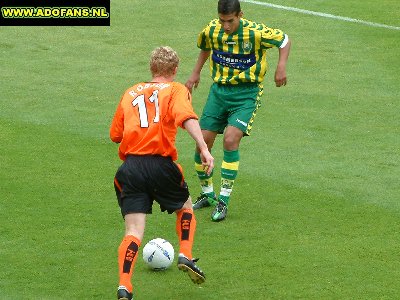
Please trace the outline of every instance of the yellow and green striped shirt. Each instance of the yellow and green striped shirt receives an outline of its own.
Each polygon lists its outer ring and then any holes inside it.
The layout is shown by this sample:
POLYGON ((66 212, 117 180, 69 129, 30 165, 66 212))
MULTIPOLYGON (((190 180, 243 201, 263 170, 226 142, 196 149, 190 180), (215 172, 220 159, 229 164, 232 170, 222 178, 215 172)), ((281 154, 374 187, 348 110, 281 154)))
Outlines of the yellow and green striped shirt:
POLYGON ((237 32, 230 34, 224 33, 223 29, 218 19, 212 20, 199 35, 197 46, 201 49, 207 51, 212 51, 210 59, 210 70, 212 78, 216 83, 225 84, 235 84, 252 82, 261 83, 267 70, 268 66, 266 58, 267 54, 266 50, 270 48, 283 46, 287 40, 287 35, 278 29, 272 29, 263 24, 250 21, 242 18, 237 32))

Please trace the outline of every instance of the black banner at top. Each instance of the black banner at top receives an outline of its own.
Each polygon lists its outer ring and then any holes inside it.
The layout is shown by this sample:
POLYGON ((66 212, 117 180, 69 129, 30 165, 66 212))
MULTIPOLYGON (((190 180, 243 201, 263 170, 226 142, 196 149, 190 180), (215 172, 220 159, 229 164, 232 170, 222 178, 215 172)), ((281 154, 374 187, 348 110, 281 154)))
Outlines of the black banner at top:
POLYGON ((110 0, 0 0, 0 26, 110 26, 110 0))

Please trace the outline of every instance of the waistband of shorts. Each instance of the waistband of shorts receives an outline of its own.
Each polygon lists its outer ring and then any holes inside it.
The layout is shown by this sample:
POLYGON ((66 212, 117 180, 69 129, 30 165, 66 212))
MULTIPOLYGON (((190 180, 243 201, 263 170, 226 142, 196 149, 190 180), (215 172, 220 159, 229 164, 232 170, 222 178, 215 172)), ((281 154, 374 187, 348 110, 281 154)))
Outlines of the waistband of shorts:
POLYGON ((172 161, 172 158, 169 156, 164 156, 157 154, 142 154, 144 155, 138 154, 127 154, 126 156, 127 160, 129 157, 130 159, 141 158, 154 159, 167 160, 172 161))
POLYGON ((226 91, 233 90, 237 90, 235 89, 243 90, 247 90, 262 89, 262 85, 259 83, 250 82, 248 83, 231 84, 227 84, 213 83, 213 85, 217 88, 223 90, 228 90, 226 91))
POLYGON ((241 82, 236 84, 224 83, 220 83, 214 82, 212 83, 218 86, 235 87, 255 87, 260 85, 262 83, 256 82, 241 82))

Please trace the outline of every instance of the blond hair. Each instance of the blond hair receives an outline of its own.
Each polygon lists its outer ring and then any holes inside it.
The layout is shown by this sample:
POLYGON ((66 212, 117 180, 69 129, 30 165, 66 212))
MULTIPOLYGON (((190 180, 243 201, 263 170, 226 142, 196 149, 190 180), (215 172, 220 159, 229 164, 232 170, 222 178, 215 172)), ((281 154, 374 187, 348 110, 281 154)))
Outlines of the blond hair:
POLYGON ((179 58, 176 52, 171 47, 167 46, 163 46, 157 48, 152 51, 150 61, 150 69, 153 77, 156 76, 170 76, 174 74, 175 70, 179 63, 179 58))

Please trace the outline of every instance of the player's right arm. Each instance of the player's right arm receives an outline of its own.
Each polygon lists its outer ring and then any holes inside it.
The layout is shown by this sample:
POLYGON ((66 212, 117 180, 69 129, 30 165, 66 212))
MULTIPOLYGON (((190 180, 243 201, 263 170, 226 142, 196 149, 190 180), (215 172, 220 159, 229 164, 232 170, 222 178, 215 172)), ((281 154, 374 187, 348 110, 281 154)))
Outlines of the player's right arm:
POLYGON ((196 64, 193 70, 191 75, 185 84, 191 93, 193 88, 197 88, 198 85, 200 81, 200 77, 201 71, 205 63, 209 57, 211 51, 207 50, 201 50, 198 57, 196 64))
POLYGON ((120 102, 117 108, 110 127, 110 138, 113 142, 117 143, 121 142, 123 137, 124 123, 124 119, 123 110, 120 102))

